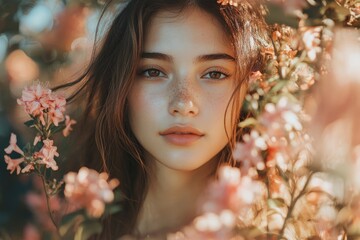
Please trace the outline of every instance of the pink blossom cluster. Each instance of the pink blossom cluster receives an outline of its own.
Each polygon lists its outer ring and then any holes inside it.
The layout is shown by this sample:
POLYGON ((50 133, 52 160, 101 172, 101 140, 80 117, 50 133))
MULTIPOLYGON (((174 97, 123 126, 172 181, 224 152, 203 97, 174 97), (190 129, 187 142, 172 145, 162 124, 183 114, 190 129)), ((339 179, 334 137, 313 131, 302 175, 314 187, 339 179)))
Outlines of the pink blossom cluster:
POLYGON ((111 203, 114 199, 114 195, 113 190, 119 185, 119 181, 116 179, 112 179, 108 181, 109 175, 104 172, 99 174, 97 171, 83 167, 77 172, 79 173, 70 172, 64 176, 65 186, 64 194, 70 203, 75 205, 81 208, 85 208, 89 216, 96 218, 101 217, 105 210, 105 203, 111 203))
POLYGON ((53 145, 53 140, 51 140, 47 139, 43 141, 43 146, 39 152, 35 153, 35 157, 38 159, 41 159, 37 162, 40 164, 45 164, 47 168, 50 168, 55 171, 56 170, 58 170, 58 167, 54 158, 59 156, 59 154, 57 151, 57 147, 53 145))
POLYGON ((304 47, 308 57, 311 61, 315 61, 317 57, 317 56, 322 50, 320 46, 321 44, 321 35, 323 27, 319 26, 315 26, 317 27, 307 27, 302 29, 302 41, 304 45, 304 47))
POLYGON ((49 121, 58 127, 59 122, 64 121, 64 115, 66 100, 64 97, 53 94, 51 90, 42 86, 39 82, 29 87, 27 87, 23 90, 21 98, 17 100, 18 104, 24 107, 25 110, 31 117, 36 118, 36 116, 45 127, 46 124, 45 115, 47 115, 49 121))
MULTIPOLYGON (((168 239, 231 239, 234 235, 233 231, 237 224, 248 222, 249 218, 252 214, 251 206, 260 201, 266 196, 266 189, 261 181, 254 180, 248 176, 242 176, 239 168, 227 166, 222 166, 219 170, 217 180, 212 182, 207 189, 204 201, 201 206, 201 214, 193 220, 192 225, 186 227, 180 232, 168 235, 168 239)), ((237 235, 238 239, 242 239, 237 235)))
MULTIPOLYGON (((16 171, 17 174, 30 172, 34 170, 36 164, 42 164, 46 166, 46 168, 50 168, 55 171, 55 170, 59 170, 57 164, 54 158, 59 156, 59 153, 57 151, 57 147, 53 145, 53 141, 48 139, 42 141, 43 145, 40 151, 32 153, 32 155, 30 156, 25 155, 23 151, 19 147, 17 144, 17 139, 16 135, 12 132, 10 139, 10 145, 5 149, 5 153, 10 154, 13 152, 15 152, 21 155, 21 157, 16 159, 11 159, 9 155, 4 155, 4 158, 7 165, 7 170, 9 170, 11 174, 16 171), (21 168, 21 163, 25 167, 21 168)), ((34 141, 35 145, 36 145, 38 141, 34 141)))
POLYGON ((70 118, 68 115, 64 116, 65 107, 66 101, 64 97, 53 94, 51 90, 38 83, 25 88, 22 93, 22 97, 17 100, 19 105, 24 106, 25 112, 30 115, 33 121, 32 127, 34 126, 38 132, 33 142, 33 149, 34 149, 40 141, 42 148, 38 151, 33 150, 26 153, 17 145, 17 139, 16 135, 12 133, 10 139, 10 145, 5 150, 5 154, 10 154, 14 152, 22 156, 19 158, 13 159, 7 155, 3 156, 7 165, 7 169, 12 173, 16 171, 17 174, 30 172, 36 169, 36 166, 43 165, 55 171, 58 170, 57 162, 55 161, 55 157, 59 157, 56 146, 54 146, 53 140, 49 139, 53 133, 55 127, 60 127, 59 124, 62 123, 62 132, 65 137, 68 136, 72 129, 72 125, 76 123, 76 121, 70 118))
POLYGON ((242 171, 247 172, 253 168, 259 170, 264 170, 265 168, 266 161, 270 161, 275 159, 277 164, 282 165, 286 165, 286 160, 292 156, 292 150, 296 150, 296 154, 302 145, 303 147, 301 138, 304 137, 300 134, 303 128, 301 120, 301 106, 292 102, 286 97, 281 97, 277 103, 267 103, 264 108, 264 111, 259 115, 255 129, 251 130, 250 134, 244 134, 242 138, 243 142, 237 142, 233 152, 233 158, 237 161, 242 163, 242 171), (264 160, 264 153, 265 149, 268 153, 264 160), (292 146, 295 144, 302 144, 297 147, 292 146))
POLYGON ((241 168, 244 172, 248 172, 253 165, 259 170, 263 170, 265 167, 264 161, 262 156, 262 152, 268 148, 265 139, 259 135, 258 131, 252 130, 250 134, 243 135, 243 142, 237 142, 233 152, 233 158, 243 164, 241 168))

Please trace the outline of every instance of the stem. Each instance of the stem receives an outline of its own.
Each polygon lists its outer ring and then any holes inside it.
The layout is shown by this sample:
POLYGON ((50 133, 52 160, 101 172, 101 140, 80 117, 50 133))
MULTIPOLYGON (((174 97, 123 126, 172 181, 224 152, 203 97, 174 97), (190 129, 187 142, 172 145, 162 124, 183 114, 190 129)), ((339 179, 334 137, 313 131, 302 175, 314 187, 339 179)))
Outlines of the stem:
POLYGON ((290 218, 297 202, 304 194, 309 183, 312 177, 315 172, 311 172, 303 188, 300 192, 296 198, 293 198, 295 193, 296 187, 295 187, 293 192, 292 193, 290 206, 289 206, 287 214, 284 220, 284 222, 279 234, 278 239, 279 240, 283 238, 283 236, 286 226, 287 222, 290 218))
POLYGON ((342 236, 342 240, 346 240, 347 238, 347 232, 345 226, 343 229, 344 231, 342 236))
MULTIPOLYGON (((270 183, 268 170, 267 169, 266 176, 266 180, 265 182, 267 190, 267 200, 271 198, 270 183)), ((267 218, 266 230, 267 234, 267 240, 270 240, 271 238, 271 236, 269 230, 269 225, 268 216, 267 218)), ((268 210, 268 207, 267 208, 268 210)))
POLYGON ((295 69, 298 63, 303 62, 303 61, 306 57, 307 54, 306 51, 303 51, 300 56, 295 63, 294 63, 290 66, 289 71, 285 78, 288 79, 290 79, 291 74, 291 72, 292 74, 295 69))
POLYGON ((55 221, 51 210, 50 203, 50 198, 47 192, 46 186, 45 177, 41 175, 40 177, 41 177, 43 185, 44 192, 45 192, 47 207, 49 214, 51 220, 56 229, 57 233, 59 232, 58 226, 57 225, 55 221))

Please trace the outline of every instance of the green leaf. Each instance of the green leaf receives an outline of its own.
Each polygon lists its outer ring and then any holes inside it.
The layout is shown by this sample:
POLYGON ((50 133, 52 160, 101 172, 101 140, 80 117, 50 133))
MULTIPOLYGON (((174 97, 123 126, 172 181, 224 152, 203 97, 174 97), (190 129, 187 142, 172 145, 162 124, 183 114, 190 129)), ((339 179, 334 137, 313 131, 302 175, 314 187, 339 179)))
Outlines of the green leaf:
POLYGON ((248 238, 252 239, 256 238, 260 236, 264 236, 265 232, 258 228, 259 227, 253 226, 249 226, 244 228, 236 229, 236 234, 242 236, 246 236, 248 240, 248 238))
POLYGON ((257 124, 257 120, 254 118, 248 118, 238 124, 238 126, 242 128, 252 126, 257 124))
POLYGON ((285 172, 278 166, 276 166, 276 168, 278 171, 280 176, 284 181, 288 186, 289 176, 285 173, 287 172, 285 172))
POLYGON ((81 222, 85 219, 84 214, 85 216, 85 213, 83 209, 80 209, 80 210, 73 212, 64 216, 61 221, 59 229, 60 235, 63 236, 67 234, 75 225, 81 222))
POLYGON ((104 213, 104 215, 108 215, 106 216, 114 214, 122 210, 122 208, 119 204, 118 202, 116 205, 114 204, 106 206, 104 213))
POLYGON ((272 4, 268 3, 268 6, 270 14, 267 14, 267 22, 271 24, 277 23, 278 24, 284 24, 290 26, 294 28, 297 28, 299 24, 298 23, 298 19, 294 16, 288 14, 279 6, 275 4, 272 4))
POLYGON ((61 131, 66 127, 64 123, 59 123, 59 124, 58 126, 52 125, 52 127, 50 129, 51 133, 54 134, 61 131))
POLYGON ((124 195, 119 189, 115 189, 114 192, 115 197, 114 198, 114 202, 118 202, 123 200, 124 199, 124 195))
POLYGON ((277 208, 287 206, 284 200, 285 199, 279 198, 272 198, 267 200, 268 202, 268 206, 271 208, 277 208))
POLYGON ((35 122, 32 118, 31 120, 29 120, 24 123, 26 126, 32 128, 30 127, 35 127, 35 122))
POLYGON ((83 222, 82 222, 78 228, 75 234, 74 240, 85 240, 89 239, 92 235, 101 233, 102 229, 102 227, 101 223, 95 220, 88 220, 83 222))
POLYGON ((288 80, 278 80, 278 82, 270 91, 270 93, 276 93, 286 86, 288 84, 288 80))

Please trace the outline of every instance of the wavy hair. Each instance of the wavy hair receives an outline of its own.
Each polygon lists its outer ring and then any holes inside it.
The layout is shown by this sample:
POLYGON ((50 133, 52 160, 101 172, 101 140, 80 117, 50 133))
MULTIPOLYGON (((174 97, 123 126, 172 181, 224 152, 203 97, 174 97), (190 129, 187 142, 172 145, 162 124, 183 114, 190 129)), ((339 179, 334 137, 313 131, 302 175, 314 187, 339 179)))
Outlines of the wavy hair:
POLYGON ((86 96, 81 138, 84 142, 82 144, 84 164, 97 169, 107 171, 111 176, 119 179, 121 183, 121 190, 126 197, 122 204, 123 210, 117 215, 105 220, 106 229, 104 233, 107 239, 133 232, 148 186, 148 164, 143 158, 143 149, 134 136, 129 125, 127 97, 136 74, 144 43, 144 34, 151 19, 155 14, 161 11, 172 11, 179 14, 187 7, 197 7, 208 13, 218 20, 227 34, 231 45, 235 49, 237 64, 237 86, 228 105, 232 104, 234 111, 230 113, 233 117, 233 133, 228 133, 229 143, 218 155, 220 163, 231 163, 231 149, 240 136, 240 132, 237 126, 240 116, 241 105, 249 74, 261 68, 262 64, 260 50, 267 42, 268 35, 260 4, 253 0, 242 0, 237 7, 218 4, 216 0, 129 0, 114 19, 99 48, 94 51, 93 57, 84 74, 74 81, 56 88, 64 88, 72 86, 79 86, 77 91, 68 99, 73 101, 78 95, 86 96))

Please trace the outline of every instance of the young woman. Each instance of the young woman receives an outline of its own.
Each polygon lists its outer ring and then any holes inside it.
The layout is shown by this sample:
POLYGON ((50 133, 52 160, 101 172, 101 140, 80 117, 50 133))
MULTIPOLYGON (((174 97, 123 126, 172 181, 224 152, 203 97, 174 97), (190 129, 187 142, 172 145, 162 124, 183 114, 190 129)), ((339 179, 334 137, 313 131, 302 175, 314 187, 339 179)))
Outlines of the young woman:
POLYGON ((260 48, 266 43, 267 33, 260 6, 252 0, 242 0, 236 7, 232 5, 222 5, 214 0, 130 0, 114 20, 96 55, 83 76, 69 85, 81 84, 80 92, 87 93, 84 130, 89 133, 85 146, 87 165, 91 162, 119 179, 125 199, 122 203, 123 211, 117 216, 113 216, 105 221, 106 230, 101 238, 110 239, 128 234, 139 238, 164 236, 168 232, 174 231, 191 222, 196 213, 196 203, 209 179, 215 176, 217 167, 222 164, 231 164, 231 148, 240 135, 237 125, 249 74, 261 66, 260 48))

